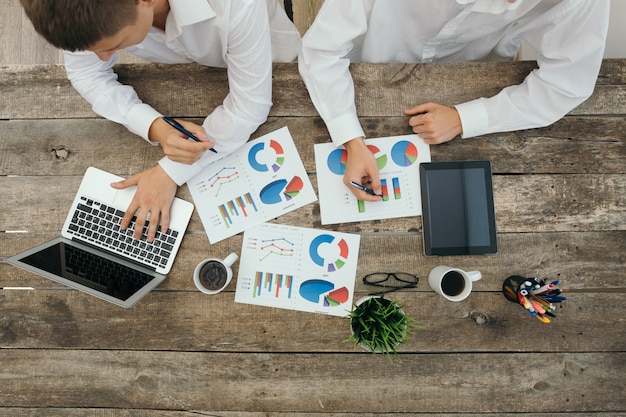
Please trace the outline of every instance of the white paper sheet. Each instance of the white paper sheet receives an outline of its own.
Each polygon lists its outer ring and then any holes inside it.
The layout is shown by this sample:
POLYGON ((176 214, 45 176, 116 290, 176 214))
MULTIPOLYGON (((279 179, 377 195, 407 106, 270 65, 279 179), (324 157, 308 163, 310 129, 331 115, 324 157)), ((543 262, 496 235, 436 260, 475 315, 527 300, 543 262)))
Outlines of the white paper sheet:
POLYGON ((358 235, 269 223, 265 223, 244 232, 236 289, 235 302, 281 308, 339 316, 347 316, 352 305, 360 239, 358 235))
POLYGON ((210 242, 215 243, 252 227, 313 202, 317 199, 287 126, 249 142, 232 154, 208 166, 200 173, 187 182, 193 199, 210 242))
POLYGON ((417 216, 421 214, 421 201, 419 175, 419 162, 430 162, 430 147, 417 134, 400 136, 369 139, 364 140, 376 158, 385 198, 377 202, 362 201, 357 199, 343 183, 343 176, 345 168, 346 152, 343 147, 336 148, 332 143, 315 144, 315 153, 318 188, 322 224, 331 224, 400 217, 417 216))

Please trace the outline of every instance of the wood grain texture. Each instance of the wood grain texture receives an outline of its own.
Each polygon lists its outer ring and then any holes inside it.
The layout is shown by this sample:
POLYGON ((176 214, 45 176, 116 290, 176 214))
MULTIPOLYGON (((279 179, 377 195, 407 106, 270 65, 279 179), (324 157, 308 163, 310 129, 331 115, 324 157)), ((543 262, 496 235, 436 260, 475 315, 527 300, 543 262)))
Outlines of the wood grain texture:
MULTIPOLYGON (((356 87, 356 104, 360 116, 392 117, 402 115, 402 110, 418 103, 432 101, 453 105, 480 97, 493 95, 504 87, 519 83, 537 66, 534 62, 485 63, 433 64, 352 64, 351 69, 356 87)), ((121 64, 116 67, 120 82, 133 86, 141 99, 163 113, 178 117, 204 117, 221 102, 227 93, 226 74, 225 69, 209 68, 194 64, 169 65, 161 64, 121 64), (195 79, 203 82, 189 82, 195 79)), ((89 106, 72 88, 62 66, 24 66, 20 67, 0 67, 0 81, 4 90, 0 107, 0 119, 11 119, 95 117, 89 106)), ((317 116, 295 63, 274 64, 272 116, 317 116)), ((604 114, 626 114, 626 86, 624 82, 623 60, 605 60, 597 86, 591 98, 569 113, 575 115, 604 114)))
MULTIPOLYGON (((0 347, 14 349, 98 349, 115 350, 245 352, 280 352, 357 353, 362 350, 345 341, 350 334, 348 319, 234 303, 234 288, 215 297, 209 297, 197 291, 154 291, 131 309, 109 307, 102 301, 73 290, 26 290, 0 291, 0 298, 5 314, 0 320, 0 347)), ((568 300, 557 307, 556 318, 548 325, 539 322, 520 306, 507 301, 500 291, 503 279, 486 275, 487 280, 500 286, 499 290, 487 292, 478 289, 466 300, 458 303, 442 301, 441 297, 429 290, 424 276, 419 292, 390 293, 389 297, 399 302, 406 313, 422 325, 399 350, 404 353, 529 352, 540 346, 544 354, 555 352, 623 352, 626 348, 626 320, 620 317, 624 293, 597 293, 567 292, 568 300), (519 337, 531 334, 533 338, 519 337)), ((359 286, 358 298, 370 290, 359 286)))
MULTIPOLYGON (((371 412, 338 412, 326 411, 306 413, 289 411, 285 412, 273 412, 253 411, 249 412, 241 411, 196 411, 162 410, 146 409, 142 410, 107 408, 26 408, 11 407, 0 410, 0 416, 5 417, 195 417, 199 416, 222 417, 266 417, 270 415, 274 417, 382 417, 400 416, 441 417, 440 413, 417 412, 413 413, 371 412)), ((518 413, 463 413, 454 413, 454 417, 492 417, 496 415, 500 417, 519 417, 518 413)), ((566 413, 524 413, 524 417, 552 417, 564 415, 568 417, 588 417, 588 413, 566 413)), ((594 417, 623 417, 624 413, 616 412, 594 412, 594 417)), ((319 408, 324 411, 323 403, 319 408)))
MULTIPOLYGON (((563 280, 563 285, 570 289, 596 291, 623 291, 623 277, 615 271, 622 270, 626 260, 626 231, 612 231, 608 232, 506 233, 499 235, 499 253, 487 256, 424 257, 421 234, 362 233, 355 289, 358 293, 368 291, 359 278, 370 272, 395 270, 413 273, 422 278, 419 291, 431 291, 426 282, 429 271, 438 264, 452 264, 464 269, 480 269, 484 278, 475 284, 474 291, 500 291, 503 279, 511 275, 535 276, 559 278, 563 280)), ((194 266, 204 258, 216 256, 225 257, 232 252, 240 252, 242 243, 242 236, 238 235, 210 246, 206 234, 199 232, 188 232, 184 239, 174 267, 168 278, 159 288, 166 291, 173 290, 191 291, 195 289, 192 279, 194 266)), ((42 233, 4 233, 0 243, 0 260, 58 236, 57 231, 42 233)), ((0 287, 12 287, 59 288, 63 286, 0 262, 0 287)), ((238 262, 232 266, 236 275, 238 270, 238 262)), ((234 291, 235 285, 233 281, 228 290, 234 291)))
POLYGON ((324 1, 325 0, 292 0, 293 10, 293 20, 301 35, 304 35, 315 19, 316 16, 324 1))
MULTIPOLYGON (((552 175, 539 174, 527 176, 494 176, 494 195, 496 214, 496 228, 499 233, 516 233, 543 231, 553 232, 572 231, 595 231, 626 230, 626 207, 622 204, 626 199, 626 186, 623 175, 572 174, 552 175)), ((61 182, 58 177, 19 176, 15 177, 0 177, 0 192, 7 200, 0 215, 0 224, 11 224, 14 230, 27 230, 31 232, 40 232, 48 230, 60 230, 71 202, 82 177, 66 175, 61 182), (34 224, 29 216, 24 216, 25 204, 35 217, 46 215, 34 224)), ((419 232, 422 226, 418 217, 409 220, 399 218, 387 220, 337 224, 328 226, 333 230, 359 233, 372 232, 419 232)), ((288 213, 281 217, 285 223, 314 227, 322 227, 318 202, 308 205, 297 211, 288 213)), ((203 231, 199 218, 195 214, 188 228, 192 231, 203 231)), ((178 195, 186 199, 191 199, 187 188, 180 188, 178 195)), ((317 183, 312 176, 313 185, 317 190, 317 183)))
POLYGON ((0 395, 0 403, 14 407, 44 405, 48 407, 148 408, 165 409, 285 412, 293 410, 348 412, 463 412, 469 408, 494 413, 516 410, 521 412, 622 411, 626 353, 552 353, 550 361, 535 367, 520 366, 521 363, 534 363, 536 353, 455 354, 438 355, 424 354, 403 354, 401 360, 391 364, 386 358, 362 352, 353 354, 267 353, 249 354, 186 352, 39 350, 34 351, 2 350, 0 356, 4 365, 3 375, 7 383, 0 395), (593 380, 594 384, 580 384, 586 378, 593 380), (363 380, 376 380, 377 384, 364 384, 363 380), (550 395, 550 401, 541 400, 550 395))
MULTIPOLYGON (((626 118, 619 116, 569 116, 548 127, 517 132, 494 134, 466 140, 457 139, 430 149, 432 160, 491 159, 494 174, 604 174, 626 174, 626 118)), ((118 175, 127 176, 149 167, 164 156, 159 146, 151 146, 119 125, 103 119, 47 119, 43 120, 0 120, 0 175, 21 175, 25 165, 38 175, 82 175, 87 166, 100 164, 118 175), (118 158, 121 152, 137 155, 132 159, 118 158)), ((287 125, 307 172, 315 173, 314 144, 329 142, 328 132, 320 117, 293 117, 272 117, 251 136, 256 138, 287 125)), ((406 117, 366 117, 361 119, 367 134, 370 138, 411 134, 406 117)), ((193 118, 188 120, 201 124, 202 119, 193 118)))
MULTIPOLYGON (((199 411, 157 410, 130 410, 90 408, 57 408, 35 409, 15 408, 6 408, 6 413, 0 408, 0 416, 15 417, 50 417, 54 416, 73 417, 139 417, 143 416, 154 417, 170 416, 175 417, 194 417, 207 415, 213 417, 266 417, 270 415, 274 417, 381 417, 416 415, 422 417, 440 417, 441 413, 427 413, 417 412, 413 413, 363 412, 354 413, 348 412, 329 412, 329 411, 306 413, 288 411, 284 412, 268 412, 218 411, 203 412, 199 411)), ((454 417, 494 417, 494 413, 455 413, 454 417)), ((557 413, 525 413, 525 417, 552 417, 562 415, 557 413)), ((605 412, 596 412, 593 416, 602 417, 623 417, 623 413, 605 412)), ((518 417, 520 414, 510 413, 497 413, 498 417, 518 417)), ((588 417, 588 414, 580 413, 565 413, 569 417, 588 417)), ((324 409, 322 404, 319 409, 324 409)))
MULTIPOLYGON (((191 276, 200 259, 241 251, 242 233, 211 246, 195 212, 173 269, 165 282, 131 309, 121 309, 0 261, 0 287, 30 287, 34 290, 0 289, 0 362, 0 416, 77 416, 115 417, 212 415, 226 417, 310 417, 439 416, 473 417, 623 416, 626 409, 624 373, 626 365, 626 329, 623 272, 626 266, 626 110, 625 106, 626 60, 606 60, 592 98, 552 126, 452 142, 431 148, 432 160, 489 159, 493 162, 499 253, 487 256, 423 257, 420 217, 323 226, 320 222, 319 203, 310 204, 271 222, 357 233, 361 238, 354 297, 370 293, 361 276, 374 271, 406 271, 420 276, 418 289, 392 294, 422 326, 400 350, 399 360, 392 362, 347 344, 347 319, 234 303, 235 282, 217 296, 205 296, 195 289, 191 276), (502 280, 512 274, 560 279, 569 299, 559 307, 556 318, 548 326, 531 317, 523 308, 505 300, 501 293, 502 280), (439 263, 482 272, 470 298, 458 303, 444 301, 427 286, 428 272, 439 263)), ((62 66, 0 67, 0 220, 0 260, 59 235, 67 210, 86 167, 94 165, 126 177, 154 165, 163 153, 117 125, 97 117, 67 82, 62 66)), ((449 104, 489 94, 506 85, 521 81, 535 63, 424 65, 353 65, 359 90, 357 103, 368 138, 411 133, 400 109, 419 100, 438 100, 449 104)), ((199 67, 132 64, 117 66, 122 80, 135 85, 141 96, 161 110, 199 123, 226 94, 225 71, 199 67), (193 86, 200 86, 200 99, 187 99, 193 86)), ((294 64, 274 65, 274 109, 254 138, 288 125, 313 186, 318 188, 313 144, 329 142, 328 132, 312 106, 294 64)), ((189 190, 183 185, 177 195, 191 200, 189 190)))

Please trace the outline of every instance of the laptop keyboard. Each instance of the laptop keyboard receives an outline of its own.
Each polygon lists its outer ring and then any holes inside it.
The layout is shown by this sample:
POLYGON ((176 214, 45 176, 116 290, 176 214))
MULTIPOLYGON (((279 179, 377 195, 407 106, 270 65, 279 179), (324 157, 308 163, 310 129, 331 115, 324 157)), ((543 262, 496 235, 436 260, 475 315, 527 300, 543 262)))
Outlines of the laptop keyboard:
POLYGON ((83 240, 112 251, 139 262, 156 267, 165 267, 173 249, 178 233, 177 231, 169 229, 163 234, 158 227, 155 239, 152 243, 147 242, 147 221, 143 227, 141 239, 133 239, 136 217, 133 218, 128 228, 124 231, 120 230, 120 224, 125 212, 115 208, 85 197, 81 197, 81 201, 78 205, 68 229, 69 233, 83 240))

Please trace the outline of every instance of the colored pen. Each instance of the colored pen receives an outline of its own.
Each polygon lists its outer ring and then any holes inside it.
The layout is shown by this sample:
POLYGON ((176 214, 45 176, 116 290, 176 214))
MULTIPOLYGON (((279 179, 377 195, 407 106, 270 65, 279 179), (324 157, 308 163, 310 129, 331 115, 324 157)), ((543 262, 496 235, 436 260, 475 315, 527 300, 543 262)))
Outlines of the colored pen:
POLYGON ((556 286, 559 282, 559 280, 556 280, 541 286, 538 288, 532 291, 532 293, 537 294, 542 294, 547 292, 556 286))
POLYGON ((385 197, 381 194, 378 194, 373 190, 362 185, 354 181, 350 181, 350 185, 351 185, 371 195, 378 196, 382 198, 384 198, 385 197))
MULTIPOLYGON (((188 136, 188 137, 196 142, 200 142, 202 141, 193 134, 184 128, 180 123, 173 119, 169 117, 163 116, 162 119, 171 126, 175 129, 184 134, 188 136)), ((211 152, 217 153, 217 152, 214 148, 210 148, 211 152)))
POLYGON ((534 317, 536 317, 536 318, 545 323, 550 323, 550 320, 546 317, 540 316, 542 315, 538 315, 534 317))
POLYGON ((531 304, 536 312, 540 314, 544 314, 546 311, 540 304, 534 301, 530 301, 531 304))

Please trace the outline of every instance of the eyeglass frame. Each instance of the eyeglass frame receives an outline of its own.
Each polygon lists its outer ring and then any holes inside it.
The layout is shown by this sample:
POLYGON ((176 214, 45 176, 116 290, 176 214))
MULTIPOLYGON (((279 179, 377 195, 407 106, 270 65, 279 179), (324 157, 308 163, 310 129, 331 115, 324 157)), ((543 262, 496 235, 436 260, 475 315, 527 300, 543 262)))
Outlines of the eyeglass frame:
POLYGON ((364 284, 367 285, 386 288, 392 288, 387 291, 377 292, 368 295, 374 295, 383 294, 409 288, 417 288, 419 281, 419 277, 414 274, 403 272, 374 272, 364 276, 363 279, 364 284), (399 281, 404 283, 408 285, 396 286, 390 286, 384 284, 392 277, 399 281), (366 279, 374 275, 387 275, 387 277, 380 281, 376 282, 371 282, 366 279), (408 281, 399 277, 398 274, 405 275, 412 277, 416 280, 414 281, 408 281))

